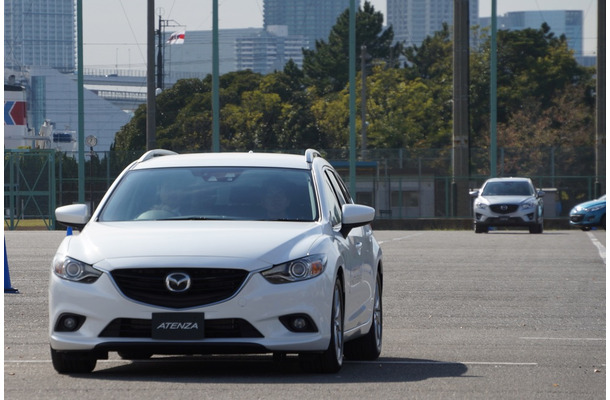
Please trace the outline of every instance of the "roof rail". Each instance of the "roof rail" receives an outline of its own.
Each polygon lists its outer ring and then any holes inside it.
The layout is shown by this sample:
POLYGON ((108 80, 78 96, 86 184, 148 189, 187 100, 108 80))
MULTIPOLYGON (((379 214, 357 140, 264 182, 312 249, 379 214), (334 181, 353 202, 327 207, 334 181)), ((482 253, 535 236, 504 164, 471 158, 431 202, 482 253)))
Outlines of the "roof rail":
POLYGON ((143 162, 156 157, 170 155, 177 155, 178 153, 169 150, 161 149, 155 149, 147 152, 143 155, 136 161, 141 162, 143 162))
POLYGON ((313 149, 310 148, 305 151, 305 154, 306 162, 310 164, 312 163, 314 158, 317 157, 322 157, 320 153, 317 150, 313 149))

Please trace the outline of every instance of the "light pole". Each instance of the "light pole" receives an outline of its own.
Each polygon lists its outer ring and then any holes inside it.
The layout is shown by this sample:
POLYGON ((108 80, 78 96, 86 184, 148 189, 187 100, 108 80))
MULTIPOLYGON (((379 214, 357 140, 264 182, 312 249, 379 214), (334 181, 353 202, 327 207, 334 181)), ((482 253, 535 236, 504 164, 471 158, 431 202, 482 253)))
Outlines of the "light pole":
POLYGON ((355 69, 356 55, 356 41, 355 37, 356 13, 355 0, 350 0, 349 15, 349 100, 350 117, 349 122, 349 155, 350 159, 349 166, 349 170, 350 192, 355 199, 356 193, 356 131, 355 108, 356 98, 355 77, 356 73, 355 69))
POLYGON ((147 7, 147 99, 146 134, 146 150, 153 150, 156 146, 156 103, 155 72, 155 41, 154 0, 148 0, 147 7))

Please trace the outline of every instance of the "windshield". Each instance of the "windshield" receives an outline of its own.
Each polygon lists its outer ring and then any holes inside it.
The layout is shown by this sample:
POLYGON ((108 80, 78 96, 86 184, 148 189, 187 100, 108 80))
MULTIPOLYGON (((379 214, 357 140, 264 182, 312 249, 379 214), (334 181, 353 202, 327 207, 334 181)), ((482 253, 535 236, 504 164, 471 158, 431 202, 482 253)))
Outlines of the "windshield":
POLYGON ((534 196, 534 190, 532 186, 528 182, 524 181, 503 181, 499 182, 488 182, 483 189, 482 196, 534 196))
POLYGON ((313 221, 318 219, 317 203, 310 171, 294 169, 268 168, 200 167, 193 168, 166 168, 135 170, 128 172, 115 189, 101 211, 98 221, 218 219, 245 220, 313 221))

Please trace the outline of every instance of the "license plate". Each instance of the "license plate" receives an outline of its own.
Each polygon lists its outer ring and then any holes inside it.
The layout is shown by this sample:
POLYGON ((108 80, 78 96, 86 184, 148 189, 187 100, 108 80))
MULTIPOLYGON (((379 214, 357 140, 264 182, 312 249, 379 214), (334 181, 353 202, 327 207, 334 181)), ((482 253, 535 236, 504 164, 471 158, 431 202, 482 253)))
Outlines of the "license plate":
POLYGON ((198 340, 204 338, 204 313, 153 313, 152 318, 152 338, 162 340, 198 340))

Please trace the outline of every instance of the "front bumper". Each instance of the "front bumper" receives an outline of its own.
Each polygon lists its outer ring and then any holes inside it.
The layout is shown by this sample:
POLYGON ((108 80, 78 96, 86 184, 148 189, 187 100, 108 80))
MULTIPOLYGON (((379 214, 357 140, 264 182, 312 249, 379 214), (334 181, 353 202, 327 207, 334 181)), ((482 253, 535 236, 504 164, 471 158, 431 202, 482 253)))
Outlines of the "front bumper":
POLYGON ((539 223, 536 218, 535 212, 528 213, 523 215, 508 214, 504 215, 487 214, 475 212, 475 224, 482 226, 527 226, 525 227, 533 226, 539 223))
POLYGON ((574 226, 596 226, 600 224, 602 215, 601 213, 575 213, 570 215, 570 224, 574 226))
POLYGON ((109 351, 142 351, 154 354, 186 354, 295 352, 322 351, 326 349, 330 340, 330 316, 331 312, 333 280, 325 275, 302 282, 283 284, 271 284, 258 273, 253 273, 238 293, 228 300, 207 306, 184 309, 172 309, 140 303, 124 297, 105 272, 94 284, 87 284, 65 281, 51 273, 49 313, 50 344, 53 349, 59 351, 89 351, 101 358, 109 351), (153 313, 204 313, 205 338, 196 340, 153 340, 151 330, 153 313), (288 330, 279 317, 296 314, 307 315, 317 328, 317 332, 295 332, 288 330), (57 331, 57 320, 65 314, 83 316, 84 321, 77 331, 71 332, 57 331))

